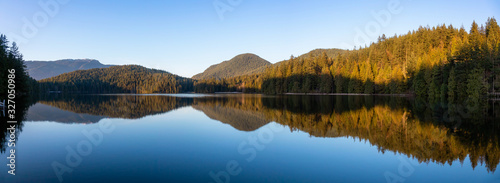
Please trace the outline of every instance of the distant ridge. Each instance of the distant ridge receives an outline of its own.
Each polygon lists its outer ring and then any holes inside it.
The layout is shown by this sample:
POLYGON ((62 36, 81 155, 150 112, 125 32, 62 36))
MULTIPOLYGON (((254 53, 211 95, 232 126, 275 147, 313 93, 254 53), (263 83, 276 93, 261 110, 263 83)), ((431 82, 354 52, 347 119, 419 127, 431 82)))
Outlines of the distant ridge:
POLYGON ((271 63, 264 59, 254 54, 247 53, 245 54, 237 55, 237 56, 228 61, 225 61, 221 63, 213 65, 208 68, 203 72, 193 76, 192 78, 200 80, 201 79, 218 79, 227 78, 245 75, 249 75, 261 72, 268 66, 272 65, 271 63))
POLYGON ((331 58, 333 58, 339 54, 345 53, 349 51, 347 50, 340 49, 334 48, 329 48, 327 49, 322 48, 318 49, 315 49, 307 53, 303 54, 296 58, 304 58, 310 56, 316 57, 322 55, 320 54, 326 53, 327 56, 331 58))
POLYGON ((107 68, 115 65, 105 65, 94 59, 62 59, 64 60, 50 61, 25 61, 25 65, 27 66, 27 70, 30 76, 37 80, 40 80, 56 76, 61 74, 70 72, 78 70, 84 70, 98 68, 107 68))

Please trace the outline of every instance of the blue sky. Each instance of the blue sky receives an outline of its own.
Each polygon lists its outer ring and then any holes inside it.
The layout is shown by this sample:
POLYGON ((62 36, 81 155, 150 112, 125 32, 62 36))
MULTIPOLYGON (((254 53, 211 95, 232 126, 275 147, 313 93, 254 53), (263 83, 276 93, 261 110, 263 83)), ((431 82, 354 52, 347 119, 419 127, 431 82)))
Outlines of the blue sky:
POLYGON ((17 41, 25 60, 54 60, 68 58, 90 58, 99 60, 106 64, 136 64, 165 70, 182 76, 189 77, 204 70, 209 66, 231 58, 242 53, 254 53, 273 63, 305 53, 316 48, 337 48, 352 49, 356 44, 374 41, 380 35, 404 34, 423 25, 452 24, 456 27, 464 26, 468 30, 473 20, 483 25, 489 17, 500 17, 500 1, 479 1, 388 0, 378 1, 286 0, 197 0, 183 1, 161 0, 156 1, 132 0, 0 0, 0 33, 6 34, 9 39, 17 41), (218 3, 219 11, 213 5, 218 3), (44 6, 39 4, 49 4, 52 6, 44 6), (35 31, 26 27, 34 27, 35 31), (222 17, 217 13, 222 11, 222 17), (374 14, 390 16, 378 16, 374 14))

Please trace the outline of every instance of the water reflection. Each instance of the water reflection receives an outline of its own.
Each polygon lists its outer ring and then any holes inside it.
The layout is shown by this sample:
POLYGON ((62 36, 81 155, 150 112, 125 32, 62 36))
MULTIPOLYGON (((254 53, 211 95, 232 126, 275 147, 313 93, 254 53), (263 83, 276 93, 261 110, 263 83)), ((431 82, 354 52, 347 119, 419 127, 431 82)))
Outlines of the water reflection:
MULTIPOLYGON (((75 113, 80 114, 85 114, 110 118, 138 119, 146 116, 160 114, 182 107, 190 105, 193 99, 191 98, 185 98, 166 96, 149 96, 127 95, 78 95, 76 96, 71 96, 59 97, 53 96, 49 98, 44 98, 39 100, 39 103, 75 113)), ((31 116, 34 111, 28 110, 29 116, 31 116)), ((52 121, 60 122, 57 119, 52 121)), ((56 114, 55 114, 52 116, 61 116, 56 114)), ((35 119, 28 119, 31 120, 38 121, 35 119)))
POLYGON ((458 160, 462 163, 468 156, 474 169, 479 164, 485 164, 488 171, 494 172, 500 160, 499 132, 500 127, 499 108, 498 104, 491 103, 480 108, 472 108, 459 105, 439 104, 431 105, 405 98, 393 97, 351 96, 278 96, 274 97, 257 95, 221 95, 188 97, 164 96, 160 95, 146 96, 137 95, 101 96, 82 96, 59 97, 54 96, 41 99, 26 112, 26 121, 51 121, 65 123, 95 123, 104 118, 117 118, 136 119, 151 115, 165 113, 183 107, 189 106, 202 112, 210 118, 230 125, 234 128, 241 131, 253 131, 273 121, 289 127, 291 131, 299 130, 310 134, 315 137, 352 137, 360 140, 364 140, 378 147, 380 153, 390 152, 401 153, 417 159, 421 162, 432 162, 451 165, 453 161, 458 160))
POLYGON ((20 132, 21 132, 23 127, 23 123, 26 117, 26 112, 29 107, 35 103, 37 103, 32 98, 28 97, 24 98, 20 97, 15 100, 15 118, 13 119, 8 118, 8 116, 3 116, 3 114, 0 114, 0 119, 2 119, 2 122, 0 124, 0 133, 2 138, 0 138, 0 153, 5 153, 6 149, 7 142, 10 134, 7 129, 11 124, 7 123, 7 121, 17 121, 15 134, 16 138, 18 137, 20 132))

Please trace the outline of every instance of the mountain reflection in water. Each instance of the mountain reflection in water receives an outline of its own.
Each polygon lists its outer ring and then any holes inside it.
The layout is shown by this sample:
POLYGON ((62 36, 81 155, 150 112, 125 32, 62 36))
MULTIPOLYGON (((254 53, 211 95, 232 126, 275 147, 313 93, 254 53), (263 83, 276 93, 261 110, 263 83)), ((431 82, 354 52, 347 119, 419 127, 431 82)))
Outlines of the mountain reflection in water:
MULTIPOLYGON (((26 106, 20 113, 25 116, 24 123, 28 122, 47 121, 76 124, 81 123, 96 123, 105 118, 114 118, 137 119, 147 116, 166 113, 180 108, 189 106, 203 113, 210 118, 229 125, 240 131, 254 131, 271 122, 275 122, 289 127, 291 131, 297 130, 309 133, 311 136, 332 138, 339 137, 350 137, 368 142, 376 146, 381 153, 389 152, 400 153, 415 158, 420 162, 433 162, 441 164, 451 164, 458 159, 462 164, 468 155, 471 162, 472 168, 484 163, 489 172, 494 172, 500 160, 500 147, 499 143, 500 127, 499 107, 497 103, 481 107, 471 108, 466 106, 445 104, 436 104, 432 105, 417 102, 412 99, 395 97, 353 96, 271 96, 235 94, 237 95, 211 95, 191 97, 184 95, 180 97, 173 95, 85 95, 66 97, 51 96, 40 99, 36 102, 31 102, 31 107, 26 106)), ((5 142, 2 142, 2 150, 5 151, 5 142)))

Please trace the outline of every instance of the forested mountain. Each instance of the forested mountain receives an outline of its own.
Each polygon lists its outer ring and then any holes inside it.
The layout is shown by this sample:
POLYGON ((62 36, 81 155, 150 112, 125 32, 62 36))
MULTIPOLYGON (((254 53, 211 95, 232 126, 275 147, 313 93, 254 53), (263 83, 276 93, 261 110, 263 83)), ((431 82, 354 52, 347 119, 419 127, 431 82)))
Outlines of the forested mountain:
POLYGON ((441 25, 434 27, 421 27, 404 35, 396 35, 392 37, 380 36, 377 42, 365 48, 342 52, 333 57, 325 52, 318 54, 311 53, 306 56, 291 59, 269 67, 263 73, 220 80, 204 80, 196 82, 195 90, 199 92, 214 91, 255 91, 270 94, 297 93, 336 93, 397 94, 406 93, 415 95, 433 102, 442 101, 467 101, 471 104, 478 103, 487 96, 487 92, 494 92, 500 90, 500 30, 499 26, 494 18, 489 18, 485 26, 480 26, 474 22, 471 29, 468 33, 464 28, 456 28, 451 25, 441 25))
POLYGON ((329 57, 335 57, 340 54, 347 53, 348 51, 349 50, 338 49, 332 48, 330 49, 316 49, 309 52, 305 54, 303 54, 297 57, 298 59, 305 58, 313 56, 315 57, 320 56, 324 53, 329 57))
POLYGON ((150 93, 174 93, 192 91, 193 84, 191 79, 178 76, 161 70, 151 69, 136 65, 126 65, 124 66, 115 66, 107 68, 103 68, 86 70, 80 70, 62 74, 57 76, 39 81, 40 90, 45 92, 54 91, 60 91, 66 93, 150 93))
POLYGON ((228 61, 225 61, 221 63, 213 65, 208 68, 202 73, 193 76, 192 78, 197 80, 204 79, 218 79, 234 77, 259 73, 265 70, 267 66, 271 66, 271 63, 254 54, 242 54, 235 57, 228 61))
POLYGON ((63 59, 65 60, 49 61, 25 61, 26 66, 30 76, 37 80, 53 77, 61 74, 78 70, 84 70, 96 68, 108 68, 114 65, 107 65, 101 64, 98 60, 90 59, 63 59))
MULTIPOLYGON (((395 35, 391 37, 380 36, 377 42, 357 50, 318 49, 301 56, 291 58, 273 65, 254 54, 241 54, 232 59, 210 67, 203 73, 193 76, 197 81, 193 84, 192 80, 161 71, 137 66, 121 66, 77 71, 42 80, 37 88, 47 91, 58 91, 80 93, 173 93, 191 91, 204 93, 240 91, 247 92, 259 92, 269 94, 300 93, 354 93, 377 94, 411 94, 432 102, 460 102, 465 101, 469 104, 481 104, 488 94, 500 90, 500 28, 495 18, 489 18, 485 26, 473 22, 470 31, 450 25, 441 25, 434 27, 422 27, 403 35, 395 35)), ((15 46, 8 48, 6 39, 2 44, 4 60, 18 60, 12 63, 22 63, 22 59, 15 46)), ((22 72, 23 64, 13 64, 22 72)), ((20 74, 19 78, 30 79, 20 74)), ((4 68, 6 62, 2 62, 2 70, 4 68)), ((1 80, 5 85, 6 80, 1 80)))

